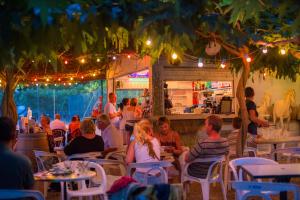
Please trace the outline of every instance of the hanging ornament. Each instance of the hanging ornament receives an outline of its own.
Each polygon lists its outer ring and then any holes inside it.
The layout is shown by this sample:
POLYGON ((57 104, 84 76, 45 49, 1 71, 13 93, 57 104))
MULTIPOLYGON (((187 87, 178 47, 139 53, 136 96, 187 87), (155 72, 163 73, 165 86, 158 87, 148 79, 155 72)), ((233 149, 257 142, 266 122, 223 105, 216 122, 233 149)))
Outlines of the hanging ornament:
POLYGON ((221 48, 220 43, 219 45, 216 41, 212 41, 210 42, 206 45, 206 49, 205 50, 206 54, 210 56, 215 56, 218 52, 219 54, 219 52, 221 48))

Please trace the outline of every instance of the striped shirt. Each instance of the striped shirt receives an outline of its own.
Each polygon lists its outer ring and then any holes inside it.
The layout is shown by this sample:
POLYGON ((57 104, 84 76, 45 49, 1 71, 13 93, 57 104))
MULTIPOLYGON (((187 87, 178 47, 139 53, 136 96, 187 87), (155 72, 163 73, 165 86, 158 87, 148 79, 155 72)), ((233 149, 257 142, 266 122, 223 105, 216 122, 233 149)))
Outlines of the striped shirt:
MULTIPOLYGON (((228 154, 229 150, 229 145, 227 139, 225 138, 219 137, 221 138, 215 139, 207 138, 203 140, 198 140, 197 144, 190 151, 187 156, 188 160, 186 161, 190 162, 198 158, 209 158, 216 157, 228 154)), ((195 163, 191 164, 188 168, 188 174, 195 177, 201 178, 205 178, 207 174, 209 167, 212 163, 213 162, 210 162, 206 163, 195 163)))

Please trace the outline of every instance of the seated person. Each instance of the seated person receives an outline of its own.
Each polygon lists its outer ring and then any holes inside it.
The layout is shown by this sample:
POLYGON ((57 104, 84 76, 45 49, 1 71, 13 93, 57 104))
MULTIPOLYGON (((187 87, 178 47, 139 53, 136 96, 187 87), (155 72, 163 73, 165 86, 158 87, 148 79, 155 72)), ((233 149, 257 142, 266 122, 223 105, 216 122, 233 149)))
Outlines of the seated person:
MULTIPOLYGON (((241 118, 237 117, 235 117, 234 119, 233 117, 232 125, 234 129, 228 136, 229 147, 230 149, 230 154, 236 154, 236 147, 238 138, 238 134, 239 134, 242 123, 242 122, 241 118)), ((246 145, 247 147, 251 147, 256 148, 257 146, 256 142, 255 141, 255 136, 249 133, 247 134, 246 145)))
POLYGON ((161 146, 165 146, 165 151, 171 153, 176 156, 179 156, 183 151, 179 134, 171 129, 170 126, 170 122, 168 118, 166 117, 160 117, 158 120, 159 132, 155 134, 155 136, 159 141, 161 146))
POLYGON ((80 131, 78 131, 80 128, 80 122, 77 116, 73 116, 69 125, 69 134, 68 141, 70 141, 76 137, 80 135, 80 131))
POLYGON ((123 146, 123 137, 119 130, 112 124, 111 123, 108 116, 104 114, 103 114, 97 117, 97 126, 101 131, 101 135, 103 139, 104 143, 104 147, 105 149, 112 148, 118 148, 123 146))
MULTIPOLYGON (((186 162, 190 162, 196 159, 201 158, 209 158, 216 157, 228 154, 229 149, 229 145, 227 139, 220 136, 219 130, 220 132, 222 125, 222 120, 218 116, 212 115, 205 120, 205 129, 208 136, 209 137, 203 140, 198 140, 197 144, 186 154, 185 160, 186 162)), ((191 164, 188 168, 188 174, 195 177, 202 178, 206 178, 209 167, 213 163, 209 162, 207 163, 195 163, 191 164)))
POLYGON ((81 153, 96 152, 102 152, 104 149, 104 143, 102 137, 95 134, 95 126, 92 120, 90 119, 86 119, 82 121, 80 125, 80 129, 82 134, 81 136, 77 137, 68 144, 64 149, 65 154, 69 156, 69 155, 81 153))
POLYGON ((61 120, 61 116, 59 114, 55 114, 55 120, 53 120, 50 124, 50 126, 51 130, 55 130, 57 129, 66 131, 66 126, 64 122, 62 121, 61 120))
POLYGON ((25 157, 21 155, 17 154, 13 152, 13 148, 16 142, 16 132, 15 134, 16 127, 15 123, 9 118, 5 117, 0 117, 0 189, 32 189, 34 184, 34 180, 30 161, 25 157))
MULTIPOLYGON (((134 139, 129 145, 126 158, 126 163, 130 163, 134 162, 138 163, 151 162, 156 162, 160 160, 160 148, 159 141, 151 135, 153 135, 153 130, 152 123, 148 120, 144 119, 134 125, 134 139)), ((144 173, 148 171, 149 170, 145 168, 141 169, 137 169, 135 175, 135 179, 140 181, 140 183, 144 176, 143 172, 144 173)), ((151 180, 149 180, 150 184, 151 180)))

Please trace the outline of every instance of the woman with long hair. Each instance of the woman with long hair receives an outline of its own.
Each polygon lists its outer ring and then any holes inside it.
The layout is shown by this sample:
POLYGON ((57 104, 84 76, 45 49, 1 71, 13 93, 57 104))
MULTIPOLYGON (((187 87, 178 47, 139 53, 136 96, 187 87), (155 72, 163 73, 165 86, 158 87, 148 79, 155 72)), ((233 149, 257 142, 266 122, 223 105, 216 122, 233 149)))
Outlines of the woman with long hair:
MULTIPOLYGON (((126 157, 126 163, 130 163, 134 162, 138 163, 151 162, 156 162, 160 160, 160 146, 159 141, 155 138, 153 136, 153 128, 152 124, 149 120, 145 119, 142 119, 142 120, 135 124, 133 133, 134 135, 134 139, 129 145, 126 157)), ((137 168, 135 174, 134 178, 138 180, 140 180, 144 177, 144 173, 145 173, 149 170, 145 168, 141 169, 137 168)))

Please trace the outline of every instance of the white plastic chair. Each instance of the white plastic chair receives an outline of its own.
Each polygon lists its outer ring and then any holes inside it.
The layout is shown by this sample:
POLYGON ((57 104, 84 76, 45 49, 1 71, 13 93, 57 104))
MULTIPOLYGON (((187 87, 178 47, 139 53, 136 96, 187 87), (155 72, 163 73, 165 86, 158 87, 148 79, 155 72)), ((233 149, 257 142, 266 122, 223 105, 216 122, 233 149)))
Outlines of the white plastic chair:
POLYGON ((44 198, 42 194, 38 191, 32 190, 20 190, 4 189, 0 189, 0 199, 7 200, 11 199, 28 198, 33 198, 37 200, 44 200, 44 198))
POLYGON ((85 180, 81 181, 78 182, 80 186, 78 190, 70 190, 67 186, 67 195, 68 199, 71 199, 73 197, 85 197, 100 196, 102 195, 105 200, 106 198, 106 191, 107 181, 105 172, 103 168, 98 164, 94 162, 90 162, 87 164, 87 168, 90 169, 94 169, 96 173, 99 177, 101 181, 101 183, 95 187, 89 187, 86 182, 85 180))
MULTIPOLYGON (((238 158, 230 161, 229 164, 231 170, 233 174, 235 182, 236 181, 244 181, 243 175, 243 171, 241 167, 241 166, 246 165, 261 165, 274 164, 274 165, 278 164, 278 163, 270 159, 255 157, 245 157, 243 158, 238 158)), ((240 191, 242 192, 236 192, 236 199, 237 199, 242 195, 244 191, 240 191)), ((230 176, 230 172, 229 175, 229 180, 231 180, 230 176)), ((259 179, 258 181, 260 181, 259 179)))
POLYGON ((58 149, 62 149, 64 145, 63 143, 64 137, 55 137, 53 138, 54 146, 54 151, 56 151, 58 149))
POLYGON ((222 157, 206 158, 198 158, 191 162, 186 164, 183 169, 181 176, 181 183, 183 183, 187 181, 192 181, 197 182, 201 184, 203 200, 209 200, 210 188, 211 187, 209 187, 211 183, 220 183, 222 188, 223 198, 225 200, 227 199, 226 192, 223 180, 222 173, 222 169, 223 163, 225 160, 225 156, 220 156, 222 157), (212 163, 209 168, 207 174, 205 178, 201 178, 190 176, 188 173, 188 167, 193 163, 210 163, 208 162, 212 162, 212 163), (219 167, 218 173, 215 173, 214 170, 217 167, 219 167))
MULTIPOLYGON (((33 150, 35 157, 37 165, 38 170, 39 172, 49 170, 47 166, 46 168, 44 161, 45 163, 45 158, 53 158, 57 159, 58 162, 61 162, 61 159, 54 153, 47 152, 35 150, 33 150)), ((46 198, 47 196, 47 194, 48 188, 50 184, 49 182, 43 182, 44 186, 44 190, 43 193, 46 198)))
POLYGON ((132 175, 131 173, 132 169, 144 169, 148 170, 144 172, 142 180, 139 180, 140 183, 147 185, 149 181, 150 177, 152 177, 151 172, 158 172, 159 170, 159 173, 155 173, 158 175, 157 178, 161 179, 157 182, 160 183, 168 183, 168 174, 166 170, 163 168, 171 167, 172 165, 170 162, 166 161, 156 161, 158 162, 153 162, 135 163, 130 163, 127 167, 127 175, 131 176, 134 178, 136 174, 137 171, 135 171, 132 175))
POLYGON ((272 151, 271 155, 271 159, 274 159, 276 153, 277 155, 280 154, 284 156, 287 157, 287 162, 289 163, 292 157, 293 158, 300 158, 300 147, 291 147, 289 148, 277 149, 273 151, 272 151))
POLYGON ((291 191, 294 193, 294 199, 297 200, 300 198, 300 193, 299 195, 300 188, 296 185, 292 184, 280 183, 258 182, 232 182, 232 187, 237 191, 245 191, 242 195, 237 198, 237 200, 246 200, 250 197, 261 197, 264 199, 268 200, 272 200, 272 199, 268 194, 267 192, 271 192, 270 191, 278 193, 278 192, 291 191))

